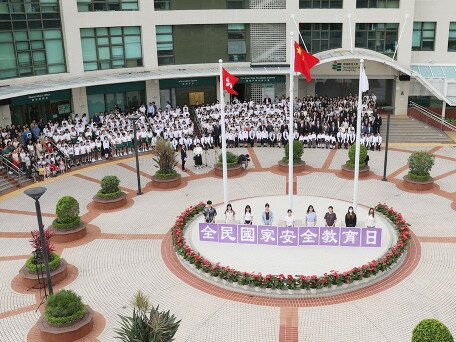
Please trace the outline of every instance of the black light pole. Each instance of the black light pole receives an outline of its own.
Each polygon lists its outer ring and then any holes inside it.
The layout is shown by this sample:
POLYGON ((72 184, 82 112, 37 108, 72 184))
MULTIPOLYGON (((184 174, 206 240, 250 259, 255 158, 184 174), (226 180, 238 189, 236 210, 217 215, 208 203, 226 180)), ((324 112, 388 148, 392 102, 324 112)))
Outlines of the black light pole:
POLYGON ((384 165, 384 170, 383 177, 382 181, 387 181, 386 172, 387 174, 387 166, 388 156, 389 142, 390 124, 391 114, 395 107, 389 106, 388 107, 384 107, 384 111, 385 109, 387 112, 387 125, 386 144, 385 150, 384 165))
POLYGON ((48 190, 44 187, 36 187, 34 188, 28 189, 24 191, 25 194, 35 200, 35 204, 40 236, 41 247, 46 275, 48 289, 49 295, 53 295, 53 291, 51 278, 49 264, 49 258, 48 253, 47 246, 45 241, 44 228, 39 200, 41 196, 48 190))
POLYGON ((136 161, 137 181, 138 186, 138 190, 137 195, 142 195, 141 186, 140 174, 139 165, 138 146, 138 142, 136 124, 137 121, 140 117, 140 115, 136 114, 137 115, 133 114, 129 116, 127 118, 133 122, 134 140, 135 155, 136 161))

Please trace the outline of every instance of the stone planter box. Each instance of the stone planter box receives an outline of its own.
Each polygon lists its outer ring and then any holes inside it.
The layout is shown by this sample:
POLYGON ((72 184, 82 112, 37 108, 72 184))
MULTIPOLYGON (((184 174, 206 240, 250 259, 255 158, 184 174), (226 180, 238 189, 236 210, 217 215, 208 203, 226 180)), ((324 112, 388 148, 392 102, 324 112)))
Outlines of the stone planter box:
POLYGON ((82 238, 87 235, 87 225, 86 223, 81 221, 81 222, 77 227, 70 229, 57 229, 52 226, 53 225, 49 226, 49 228, 52 232, 54 235, 52 238, 52 242, 57 243, 65 243, 70 242, 81 239, 82 238))
MULTIPOLYGON (((244 169, 241 165, 234 165, 236 166, 231 166, 227 167, 227 175, 228 177, 232 177, 237 176, 243 173, 244 169)), ((219 177, 223 177, 223 167, 218 165, 219 164, 215 164, 214 167, 214 171, 216 176, 219 177)))
MULTIPOLYGON (((354 178, 354 174, 355 170, 348 167, 345 164, 341 166, 342 176, 346 178, 354 178)), ((361 179, 369 177, 371 173, 370 171, 370 167, 368 166, 363 166, 365 167, 360 167, 359 172, 359 178, 361 179)))
MULTIPOLYGON (((21 279, 22 284, 27 288, 36 288, 38 289, 37 285, 38 281, 37 274, 35 273, 30 273, 25 265, 19 270, 19 275, 21 279)), ((51 278, 51 282, 53 286, 63 281, 68 275, 67 262, 62 258, 60 261, 60 265, 57 269, 50 272, 51 278)), ((42 280, 46 286, 47 284, 46 273, 43 267, 43 278, 42 280)))
POLYGON ((94 322, 93 323, 94 314, 93 310, 86 304, 86 312, 83 318, 73 323, 63 326, 55 326, 51 325, 41 316, 37 324, 39 330, 42 338, 45 342, 70 342, 78 340, 83 338, 91 332, 93 328, 94 322))
POLYGON ((176 188, 180 186, 182 182, 182 178, 180 174, 178 174, 174 177, 166 179, 162 179, 155 176, 151 176, 152 182, 152 186, 153 188, 164 189, 171 189, 176 188))
POLYGON ((93 204, 95 209, 102 210, 112 210, 120 208, 126 205, 127 203, 127 194, 123 192, 122 192, 120 196, 116 198, 112 199, 106 199, 95 196, 93 198, 93 204))
MULTIPOLYGON (((295 164, 293 166, 293 172, 294 174, 304 172, 306 165, 306 164, 303 160, 301 163, 295 164)), ((278 163, 279 169, 280 172, 289 174, 288 173, 289 171, 289 165, 288 163, 284 163, 281 159, 278 163)))
POLYGON ((403 185, 406 189, 416 191, 424 191, 431 190, 434 186, 434 180, 431 176, 427 181, 420 181, 411 179, 408 175, 404 175, 406 176, 403 176, 403 185))

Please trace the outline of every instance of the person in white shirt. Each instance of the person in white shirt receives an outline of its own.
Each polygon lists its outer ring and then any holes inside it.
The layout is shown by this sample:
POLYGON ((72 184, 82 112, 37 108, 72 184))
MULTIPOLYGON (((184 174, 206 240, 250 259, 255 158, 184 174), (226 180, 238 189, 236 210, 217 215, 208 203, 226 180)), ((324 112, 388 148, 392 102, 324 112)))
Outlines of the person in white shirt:
POLYGON ((375 212, 374 208, 371 208, 370 207, 369 212, 365 220, 365 226, 369 228, 377 227, 376 226, 375 212))
POLYGON ((293 210, 289 209, 287 210, 287 214, 284 219, 284 223, 286 227, 290 227, 294 226, 295 222, 295 218, 292 213, 292 211, 293 210))

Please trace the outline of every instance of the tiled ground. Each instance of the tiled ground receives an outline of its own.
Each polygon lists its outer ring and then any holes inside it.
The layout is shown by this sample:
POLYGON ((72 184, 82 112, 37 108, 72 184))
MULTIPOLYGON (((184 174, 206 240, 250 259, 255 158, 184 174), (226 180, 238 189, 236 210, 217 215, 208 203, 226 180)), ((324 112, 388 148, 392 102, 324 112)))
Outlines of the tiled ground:
MULTIPOLYGON (((78 269, 78 277, 66 287, 76 290, 91 307, 105 317, 106 325, 98 339, 102 341, 114 341, 114 329, 119 326, 119 314, 130 314, 131 310, 129 302, 136 291, 141 290, 150 296, 152 302, 172 311, 182 322, 176 338, 177 342, 250 341, 341 341, 404 342, 409 341, 414 326, 423 318, 433 317, 442 320, 456 336, 456 319, 454 308, 456 293, 451 285, 455 282, 456 231, 455 218, 456 212, 450 206, 456 199, 456 174, 451 174, 436 181, 441 188, 422 194, 402 191, 397 186, 410 151, 422 149, 430 150, 434 147, 398 146, 389 153, 388 174, 397 173, 397 177, 385 182, 374 179, 360 180, 359 204, 372 206, 379 202, 385 202, 402 212, 418 238, 435 237, 435 242, 421 242, 421 257, 415 270, 406 278, 388 289, 363 298, 333 305, 293 309, 243 303, 208 294, 184 282, 168 269, 163 259, 161 235, 149 236, 138 234, 165 234, 172 225, 177 215, 190 205, 209 199, 216 203, 223 202, 222 180, 207 174, 211 169, 196 170, 189 155, 188 173, 181 173, 188 185, 180 189, 169 191, 152 190, 134 198, 134 205, 127 209, 101 214, 89 222, 106 234, 90 242, 59 247, 64 258, 78 269)), ((19 294, 12 290, 11 283, 30 251, 26 234, 37 227, 33 201, 21 193, 23 189, 0 198, 0 341, 11 342, 27 341, 27 334, 39 317, 31 305, 36 301, 32 294, 19 294)), ((99 179, 108 174, 118 175, 124 187, 135 189, 135 161, 132 157, 104 165, 93 165, 42 184, 49 189, 41 201, 43 213, 54 213, 56 200, 66 194, 76 197, 81 205, 81 214, 87 213, 87 207, 100 184, 74 175, 79 174, 99 179)), ((336 151, 331 162, 332 153, 326 149, 304 150, 304 159, 308 165, 320 170, 325 165, 330 168, 297 176, 297 195, 319 196, 351 201, 353 194, 353 181, 340 178, 333 173, 347 160, 347 150, 336 151)), ((248 197, 284 195, 287 184, 285 175, 278 175, 273 167, 283 155, 283 149, 253 148, 262 169, 256 169, 252 163, 249 172, 238 178, 229 179, 229 197, 234 200, 248 197)), ((438 176, 456 169, 456 148, 443 147, 438 150, 433 175, 438 176)), ((372 171, 377 175, 383 175, 383 152, 370 152, 372 171)), ((156 170, 150 155, 140 157, 141 171, 152 175, 156 170)), ((209 151, 208 165, 215 163, 215 151, 209 151)), ((234 153, 248 153, 252 149, 239 148, 234 153)), ((294 208, 300 212, 305 210, 307 203, 294 208)), ((52 217, 43 217, 46 226, 52 222, 52 217)), ((143 175, 141 179, 144 187, 149 179, 143 175)))

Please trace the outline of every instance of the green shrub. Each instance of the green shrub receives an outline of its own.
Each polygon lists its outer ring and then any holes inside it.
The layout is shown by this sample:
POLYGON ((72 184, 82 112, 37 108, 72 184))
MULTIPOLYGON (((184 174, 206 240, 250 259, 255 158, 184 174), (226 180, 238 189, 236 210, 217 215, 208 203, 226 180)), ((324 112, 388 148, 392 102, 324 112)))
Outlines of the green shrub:
POLYGON ((97 193, 97 197, 99 197, 105 199, 114 199, 120 197, 122 195, 122 191, 119 189, 118 191, 111 193, 106 194, 101 190, 100 189, 97 193))
MULTIPOLYGON (((304 150, 304 148, 303 143, 297 140, 293 140, 293 164, 298 164, 302 162, 302 157, 304 150)), ((289 144, 288 142, 285 146, 285 156, 282 160, 282 162, 287 163, 289 163, 289 144)))
POLYGON ((409 156, 408 160, 409 172, 409 176, 411 173, 413 178, 413 176, 417 176, 421 178, 421 180, 427 180, 430 176, 430 172, 434 164, 435 158, 433 155, 426 151, 420 151, 418 152, 414 152, 409 156))
POLYGON ((70 229, 76 227, 80 224, 79 209, 79 205, 78 201, 74 198, 70 196, 63 196, 57 203, 56 208, 56 212, 57 218, 53 222, 53 227, 57 229, 70 229))
POLYGON ((119 191, 119 187, 120 181, 116 176, 104 176, 101 182, 101 192, 105 194, 110 194, 115 193, 119 191))
POLYGON ((420 176, 416 175, 411 172, 409 172, 408 175, 409 178, 416 181, 427 181, 429 179, 429 175, 424 176, 420 176))
MULTIPOLYGON (((44 269, 44 264, 36 264, 33 256, 26 260, 25 266, 28 271, 32 273, 36 273, 38 268, 41 273, 41 269, 44 273, 45 267, 44 269)), ((49 256, 49 267, 51 271, 52 271, 56 269, 60 266, 61 259, 60 261, 60 256, 52 252, 49 256)))
MULTIPOLYGON (((353 144, 350 148, 348 152, 348 155, 349 159, 346 163, 346 167, 354 169, 355 168, 356 148, 356 144, 353 144)), ((362 144, 360 144, 360 158, 359 167, 361 168, 365 166, 366 166, 365 160, 367 156, 368 152, 366 147, 362 144)))
MULTIPOLYGON (((226 152, 227 163, 227 167, 233 167, 237 165, 238 165, 238 156, 233 153, 229 151, 226 152)), ((222 155, 221 153, 218 157, 217 164, 221 167, 223 166, 222 155)))
POLYGON ((157 172, 155 174, 156 177, 160 179, 168 179, 176 177, 178 175, 177 171, 174 170, 170 173, 163 173, 159 170, 157 170, 157 172))
POLYGON ((448 328, 444 324, 437 320, 433 319, 425 319, 418 324, 413 331, 412 342, 453 342, 454 340, 448 328))
POLYGON ((115 330, 118 339, 125 342, 134 342, 138 341, 151 342, 169 342, 174 341, 174 337, 180 325, 180 320, 176 322, 176 317, 170 314, 170 311, 160 311, 158 306, 156 307, 150 306, 148 298, 140 292, 138 293, 133 301, 134 308, 132 317, 123 316, 119 316, 121 319, 121 328, 115 330))
POLYGON ((176 153, 170 142, 168 142, 163 139, 158 139, 156 144, 155 151, 156 157, 152 159, 157 163, 158 171, 154 174, 158 177, 157 173, 162 175, 166 175, 171 174, 175 171, 175 167, 177 163, 175 159, 176 157, 176 153))
POLYGON ((74 292, 70 290, 60 290, 59 292, 50 296, 49 297, 46 303, 45 311, 44 315, 46 320, 49 324, 58 326, 74 322, 80 319, 84 316, 85 312, 85 306, 82 302, 82 298, 74 292))

